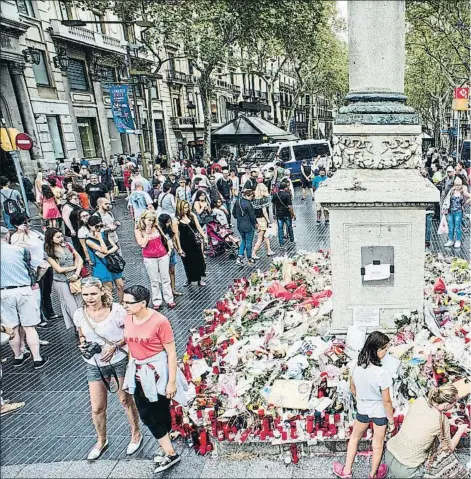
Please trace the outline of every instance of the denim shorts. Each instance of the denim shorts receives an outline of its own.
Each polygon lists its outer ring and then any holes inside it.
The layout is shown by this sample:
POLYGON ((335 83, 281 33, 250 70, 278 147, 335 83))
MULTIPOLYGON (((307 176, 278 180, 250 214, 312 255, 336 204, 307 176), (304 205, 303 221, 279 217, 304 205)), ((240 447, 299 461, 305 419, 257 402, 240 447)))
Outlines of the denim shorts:
POLYGON ((370 423, 372 421, 375 425, 380 426, 385 426, 389 423, 387 417, 377 418, 371 418, 367 415, 363 415, 359 413, 357 413, 356 418, 359 422, 366 424, 370 423))
POLYGON ((125 376, 126 369, 128 361, 128 358, 124 358, 124 359, 116 363, 98 368, 98 366, 87 363, 86 364, 87 381, 89 382, 102 381, 102 375, 105 379, 114 377, 114 372, 119 379, 125 376))
POLYGON ((170 255, 169 265, 172 266, 176 265, 177 263, 177 254, 175 249, 172 249, 172 251, 170 255))

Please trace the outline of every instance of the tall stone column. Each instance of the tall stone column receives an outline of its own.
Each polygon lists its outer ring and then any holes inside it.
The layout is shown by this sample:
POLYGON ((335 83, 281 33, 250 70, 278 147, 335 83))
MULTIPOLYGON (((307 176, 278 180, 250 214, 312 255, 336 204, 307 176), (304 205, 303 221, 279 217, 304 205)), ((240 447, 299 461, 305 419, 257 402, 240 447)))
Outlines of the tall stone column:
POLYGON ((418 172, 422 162, 419 118, 412 107, 407 106, 404 91, 405 39, 405 1, 354 0, 348 2, 349 38, 349 82, 348 105, 340 109, 334 125, 332 168, 337 171, 316 193, 316 200, 330 210, 330 229, 332 256, 332 282, 334 297, 333 332, 343 333, 352 325, 373 329, 394 327, 394 315, 406 309, 423 312, 425 219, 426 204, 440 200, 438 190, 418 172))
POLYGON ((39 161, 44 158, 43 156, 36 123, 24 75, 24 71, 25 65, 18 63, 9 63, 8 65, 13 87, 18 105, 20 115, 25 131, 33 140, 33 147, 30 151, 31 158, 35 161, 39 161))

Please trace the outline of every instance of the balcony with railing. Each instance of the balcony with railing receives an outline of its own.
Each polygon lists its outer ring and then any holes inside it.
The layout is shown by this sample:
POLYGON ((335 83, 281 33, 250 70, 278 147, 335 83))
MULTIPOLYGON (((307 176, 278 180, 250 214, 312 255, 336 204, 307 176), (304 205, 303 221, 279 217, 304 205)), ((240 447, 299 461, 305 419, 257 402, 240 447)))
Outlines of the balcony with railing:
POLYGON ((112 51, 121 54, 125 54, 126 50, 119 39, 79 26, 68 26, 62 25, 60 20, 52 19, 51 22, 51 26, 48 30, 52 36, 68 42, 112 51))
POLYGON ((179 129, 187 127, 192 127, 194 121, 197 126, 198 124, 197 120, 195 117, 189 116, 182 116, 180 117, 171 117, 170 119, 171 127, 174 129, 179 129))
POLYGON ((174 71, 168 71, 167 74, 167 82, 172 83, 193 84, 197 82, 197 77, 193 75, 187 74, 183 72, 172 70, 174 71))

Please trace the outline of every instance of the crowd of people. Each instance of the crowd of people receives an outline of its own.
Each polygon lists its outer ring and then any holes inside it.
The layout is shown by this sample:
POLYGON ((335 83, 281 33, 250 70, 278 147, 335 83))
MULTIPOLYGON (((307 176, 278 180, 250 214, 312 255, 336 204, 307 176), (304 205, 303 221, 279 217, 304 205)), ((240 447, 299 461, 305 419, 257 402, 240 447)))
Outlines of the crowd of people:
MULTIPOLYGON (((263 253, 273 257, 272 238, 277 238, 280 247, 295 243, 294 226, 296 215, 293 204, 294 192, 291 171, 278 162, 268 170, 253 165, 242 172, 233 155, 213 161, 194 163, 172 159, 165 172, 156 164, 149 178, 143 176, 138 155, 119 159, 116 164, 102 162, 98 171, 92 173, 87 160, 75 161, 67 168, 61 160, 55 171, 39 172, 34 182, 24 179, 27 198, 37 206, 44 225, 44 235, 32 228, 20 195, 4 177, 0 178, 0 192, 4 225, 1 229, 1 310, 2 330, 7 334, 14 357, 13 367, 21 367, 31 356, 34 369, 42 369, 50 359, 43 354, 37 329, 48 328, 52 320, 62 317, 66 328, 75 331, 86 367, 93 421, 98 441, 88 455, 89 460, 97 460, 108 446, 106 423, 107 391, 117 392, 126 413, 131 431, 127 453, 132 456, 139 448, 142 441, 138 416, 159 442, 162 451, 156 457, 157 473, 173 466, 181 459, 173 448, 169 435, 171 424, 169 406, 172 399, 184 402, 185 380, 178 368, 172 328, 166 317, 159 312, 164 306, 173 309, 182 293, 177 289, 175 270, 180 256, 186 276, 185 288, 195 283, 200 287, 206 286, 206 258, 229 250, 237 264, 253 266, 263 253), (125 192, 125 201, 133 223, 136 248, 140 248, 151 288, 126 284, 123 275, 125 264, 122 254, 119 233, 120 223, 111 211, 118 191, 125 192), (53 290, 58 300, 60 315, 55 312, 51 300, 53 290)), ((350 477, 357 442, 371 418, 375 425, 372 477, 384 477, 385 466, 380 466, 381 455, 375 449, 382 448, 389 415, 388 380, 368 370, 378 368, 388 342, 386 336, 372 338, 352 382, 353 394, 366 395, 364 411, 359 411, 345 466, 336 464, 333 471, 340 477, 350 477), (375 386, 375 398, 369 397, 375 386)), ((441 206, 428 208, 426 242, 430 242, 432 215, 447 215, 449 231, 447 246, 460 247, 465 206, 470 200, 467 175, 461 163, 451 166, 432 156, 422 171, 441 190, 441 206)), ((315 191, 329 178, 328 164, 305 160, 301 166, 302 201, 308 196, 315 202, 317 223, 329 223, 329 211, 316 201, 315 191)), ((417 457, 411 458, 395 439, 388 448, 386 461, 393 470, 411 473, 420 466, 417 457)), ((439 409, 455 392, 435 392, 423 408, 439 409)), ((23 407, 24 403, 7 404, 2 400, 2 414, 23 407)), ((422 438, 424 444, 436 433, 435 429, 422 438)))

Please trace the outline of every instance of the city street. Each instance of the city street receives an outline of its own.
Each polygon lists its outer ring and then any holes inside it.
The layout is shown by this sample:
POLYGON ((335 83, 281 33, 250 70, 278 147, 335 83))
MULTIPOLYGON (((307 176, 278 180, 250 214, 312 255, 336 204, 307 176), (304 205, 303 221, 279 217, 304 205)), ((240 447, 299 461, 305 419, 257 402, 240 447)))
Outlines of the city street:
MULTIPOLYGON (((127 461, 125 451, 129 438, 128 426, 121 406, 115 397, 111 397, 108 412, 109 449, 96 464, 81 463, 97 439, 91 419, 89 398, 84 365, 77 348, 74 332, 65 330, 63 322, 60 318, 51 329, 40 331, 40 337, 51 343, 43 349, 51 359, 46 368, 38 373, 33 371, 31 361, 18 369, 12 369, 12 356, 8 345, 3 347, 1 356, 9 358, 3 366, 3 395, 13 401, 26 401, 26 408, 15 414, 2 418, 1 442, 2 456, 2 477, 151 477, 152 468, 150 462, 156 447, 154 439, 144 427, 145 442, 132 461, 127 461), (53 462, 58 464, 44 466, 53 462)), ((181 464, 172 470, 168 477, 215 477, 223 474, 227 477, 329 477, 326 472, 332 459, 327 456, 314 459, 302 459, 298 466, 285 468, 277 457, 272 462, 266 458, 252 462, 242 454, 239 459, 203 459, 182 444, 178 444, 179 449, 186 449, 181 464)), ((180 261, 177 267, 177 285, 185 294, 179 299, 177 309, 161 311, 172 321, 179 355, 185 349, 189 329, 201 325, 202 310, 211 306, 224 294, 233 279, 250 274, 251 268, 238 266, 224 256, 207 260, 207 288, 199 288, 195 285, 187 289, 183 288, 184 272, 180 261)), ((297 219, 295 229, 296 243, 285 250, 289 254, 299 249, 312 251, 329 248, 328 228, 324 225, 316 226, 314 202, 300 202, 299 188, 295 208, 297 219)), ((123 225, 119 231, 123 253, 127 263, 125 270, 126 284, 148 284, 139 249, 135 242, 129 216, 124 207, 124 201, 120 198, 114 212, 123 225)), ((436 253, 448 254, 443 245, 446 239, 436 234, 437 225, 434 225, 431 250, 436 253)), ((469 259, 470 239, 467 230, 459 256, 469 259)), ((270 266, 269 257, 257 262, 256 267, 265 270, 270 266)), ((283 254, 273 238, 272 243, 277 254, 283 254)), ((364 463, 366 457, 361 457, 359 462, 364 463)))

